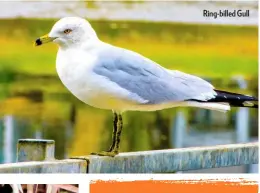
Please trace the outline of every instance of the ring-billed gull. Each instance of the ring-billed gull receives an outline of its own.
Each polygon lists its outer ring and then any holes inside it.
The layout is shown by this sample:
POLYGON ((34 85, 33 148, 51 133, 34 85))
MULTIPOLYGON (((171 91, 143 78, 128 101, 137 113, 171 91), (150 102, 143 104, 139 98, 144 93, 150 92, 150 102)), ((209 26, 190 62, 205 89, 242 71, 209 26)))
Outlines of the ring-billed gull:
POLYGON ((187 106, 203 108, 222 111, 230 110, 230 106, 258 108, 257 99, 253 97, 214 89, 212 85, 206 81, 198 77, 177 71, 166 69, 153 61, 139 54, 129 50, 110 45, 110 44, 100 41, 91 25, 85 19, 76 17, 66 17, 59 20, 52 28, 50 33, 37 39, 34 45, 40 45, 49 42, 54 42, 58 44, 59 48, 56 60, 56 66, 57 72, 62 82, 72 94, 82 101, 92 106, 103 109, 109 109, 113 111, 114 117, 112 144, 108 151, 101 152, 92 154, 100 155, 115 156, 119 152, 120 135, 123 127, 122 118, 123 111, 152 111, 181 106, 187 106))

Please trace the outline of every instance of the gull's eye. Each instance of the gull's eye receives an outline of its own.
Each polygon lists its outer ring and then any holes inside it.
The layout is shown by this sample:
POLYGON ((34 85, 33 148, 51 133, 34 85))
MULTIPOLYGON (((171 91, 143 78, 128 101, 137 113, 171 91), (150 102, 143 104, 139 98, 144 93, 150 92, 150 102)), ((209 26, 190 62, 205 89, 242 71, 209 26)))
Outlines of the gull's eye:
POLYGON ((64 31, 65 34, 68 34, 73 31, 71 29, 67 29, 65 30, 64 31))

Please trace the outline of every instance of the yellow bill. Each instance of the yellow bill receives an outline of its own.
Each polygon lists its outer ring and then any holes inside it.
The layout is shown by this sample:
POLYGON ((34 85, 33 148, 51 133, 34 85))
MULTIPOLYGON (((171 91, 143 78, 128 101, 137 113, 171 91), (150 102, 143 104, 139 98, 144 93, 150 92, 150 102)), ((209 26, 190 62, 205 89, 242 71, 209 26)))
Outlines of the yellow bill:
POLYGON ((34 46, 38 46, 46 43, 52 42, 55 38, 51 37, 50 38, 48 34, 47 34, 43 36, 42 36, 39 38, 35 40, 34 45, 34 46))

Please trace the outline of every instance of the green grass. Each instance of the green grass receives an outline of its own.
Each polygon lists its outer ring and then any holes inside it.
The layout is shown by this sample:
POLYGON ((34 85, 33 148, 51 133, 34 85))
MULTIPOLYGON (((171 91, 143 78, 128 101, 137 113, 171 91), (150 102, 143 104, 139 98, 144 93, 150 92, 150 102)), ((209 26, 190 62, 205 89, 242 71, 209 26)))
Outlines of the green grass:
MULTIPOLYGON (((165 67, 203 76, 211 76, 226 77, 237 74, 253 77, 257 76, 258 56, 258 36, 257 27, 225 26, 202 25, 171 23, 157 23, 120 21, 91 21, 92 25, 101 39, 107 42, 136 51, 153 60, 165 67)), ((52 44, 42 46, 36 48, 32 46, 32 41, 36 38, 44 34, 48 33, 55 21, 50 19, 19 19, 7 20, 0 20, 0 42, 3 49, 0 54, 0 71, 7 69, 12 69, 18 72, 39 75, 46 74, 51 75, 55 75, 55 62, 57 46, 52 44)))

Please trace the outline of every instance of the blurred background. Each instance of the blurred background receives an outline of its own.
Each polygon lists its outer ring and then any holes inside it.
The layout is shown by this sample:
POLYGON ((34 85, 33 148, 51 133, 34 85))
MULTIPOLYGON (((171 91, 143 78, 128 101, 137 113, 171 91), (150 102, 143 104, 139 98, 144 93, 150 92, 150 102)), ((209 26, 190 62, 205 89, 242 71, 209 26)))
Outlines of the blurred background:
MULTIPOLYGON (((16 162, 16 141, 21 138, 37 138, 54 139, 56 143, 56 156, 60 159, 72 156, 86 155, 92 152, 103 150, 108 148, 111 142, 112 126, 112 112, 96 109, 84 104, 78 100, 63 86, 56 73, 55 62, 57 46, 50 44, 35 48, 31 44, 36 38, 49 32, 54 23, 61 17, 70 16, 79 16, 87 18, 90 22, 101 40, 115 45, 133 50, 157 62, 166 68, 179 70, 199 76, 213 83, 216 88, 258 96, 258 1, 234 2, 215 2, 211 1, 195 2, 188 1, 172 2, 149 2, 145 1, 131 2, 92 2, 41 2, 21 1, 9 2, 0 2, 0 43, 1 47, 0 56, 0 163, 16 162), (203 9, 214 11, 222 9, 234 10, 235 9, 250 10, 250 18, 203 18, 203 9)), ((128 112, 123 114, 124 124, 121 146, 121 151, 138 151, 224 144, 254 141, 258 140, 258 109, 234 108, 228 113, 223 113, 195 108, 175 108, 156 112, 128 112)), ((199 172, 257 172, 257 165, 246 166, 198 171, 199 172)))

